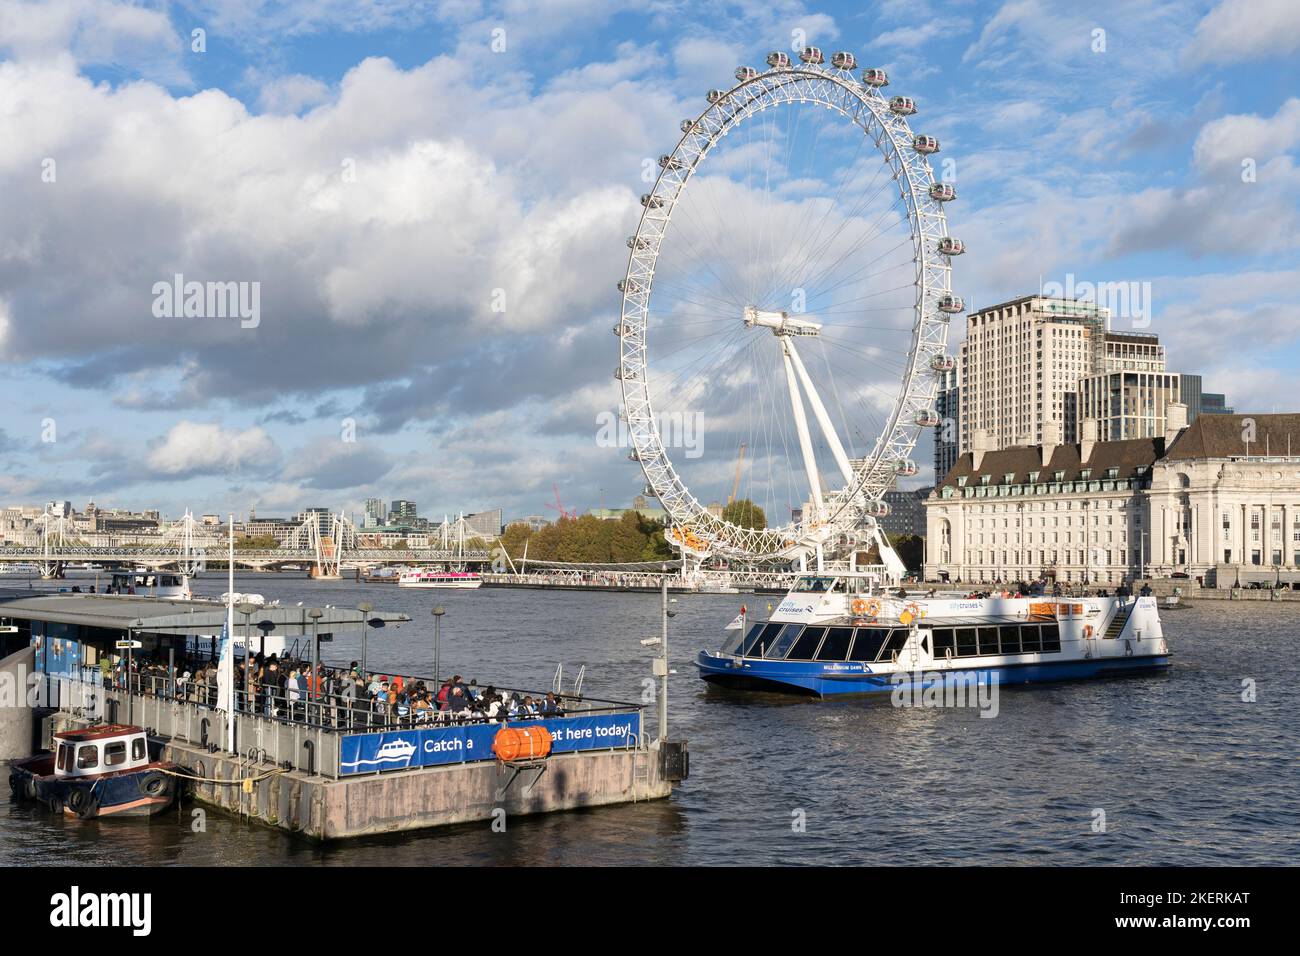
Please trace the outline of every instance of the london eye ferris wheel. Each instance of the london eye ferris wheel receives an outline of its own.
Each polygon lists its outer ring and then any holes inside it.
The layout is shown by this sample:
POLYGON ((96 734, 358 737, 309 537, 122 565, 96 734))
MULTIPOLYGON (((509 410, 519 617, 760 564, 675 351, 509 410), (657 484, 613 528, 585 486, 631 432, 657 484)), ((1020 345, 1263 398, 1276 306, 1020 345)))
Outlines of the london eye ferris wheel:
POLYGON ((950 286, 951 259, 965 251, 961 241, 948 235, 944 206, 956 196, 953 185, 936 178, 929 159, 940 147, 934 136, 913 134, 907 121, 917 110, 911 97, 884 95, 889 80, 882 69, 858 70, 854 54, 839 51, 829 59, 810 46, 795 59, 780 51, 767 56, 767 71, 738 67, 733 87, 708 92, 706 109, 681 123, 681 138, 663 157, 629 246, 619 325, 619 379, 632 457, 668 514, 670 541, 689 553, 744 560, 805 559, 880 539, 875 522, 888 511, 883 496, 898 479, 918 472, 912 454, 921 430, 941 424, 935 408, 939 376, 955 366, 946 348, 950 318, 965 308, 950 286), (751 503, 751 511, 718 507, 731 500, 751 503))

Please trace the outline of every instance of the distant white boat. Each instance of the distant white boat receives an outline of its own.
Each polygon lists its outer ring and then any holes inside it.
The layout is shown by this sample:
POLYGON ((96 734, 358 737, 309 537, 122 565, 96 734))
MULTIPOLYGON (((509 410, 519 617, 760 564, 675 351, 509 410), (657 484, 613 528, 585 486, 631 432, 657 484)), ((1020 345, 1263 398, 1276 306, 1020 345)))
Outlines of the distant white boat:
POLYGON ((17 564, 8 564, 0 565, 0 575, 27 575, 40 573, 40 568, 34 564, 26 563, 19 563, 17 564))
POLYGON ((482 583, 480 575, 474 572, 456 572, 418 569, 404 572, 399 579, 398 585, 402 588, 435 589, 472 589, 480 587, 482 583))

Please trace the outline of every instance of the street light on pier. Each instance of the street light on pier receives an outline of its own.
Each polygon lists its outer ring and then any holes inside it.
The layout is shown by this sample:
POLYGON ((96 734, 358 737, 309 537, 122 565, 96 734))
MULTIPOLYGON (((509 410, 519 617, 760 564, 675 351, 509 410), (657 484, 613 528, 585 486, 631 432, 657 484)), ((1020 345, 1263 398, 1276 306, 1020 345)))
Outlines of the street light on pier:
POLYGON ((441 605, 436 605, 431 612, 434 618, 435 626, 434 671, 435 684, 440 684, 440 624, 442 616, 446 613, 445 608, 441 605))
POLYGON ((323 611, 319 608, 312 608, 306 612, 312 623, 312 669, 308 685, 309 699, 315 702, 319 665, 319 637, 318 626, 319 620, 323 615, 323 611))
POLYGON ((368 615, 373 611, 373 605, 369 602, 362 602, 358 604, 357 608, 362 614, 361 628, 362 640, 362 660, 361 664, 363 677, 368 673, 367 658, 367 632, 366 627, 368 615))
POLYGON ((244 707, 245 711, 251 714, 253 712, 252 663, 250 628, 251 615, 259 609, 257 605, 247 601, 243 601, 235 605, 235 609, 244 616, 244 636, 245 652, 244 656, 245 674, 245 692, 244 707))

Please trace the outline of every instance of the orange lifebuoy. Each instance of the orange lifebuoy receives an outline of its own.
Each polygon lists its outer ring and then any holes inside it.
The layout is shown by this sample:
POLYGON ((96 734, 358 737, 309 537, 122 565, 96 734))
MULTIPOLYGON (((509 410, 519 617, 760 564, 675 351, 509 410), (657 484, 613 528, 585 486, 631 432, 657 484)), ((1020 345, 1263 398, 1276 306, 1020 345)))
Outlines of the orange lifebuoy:
POLYGON ((855 598, 851 603, 851 609, 854 616, 865 616, 867 609, 867 601, 861 598, 855 598))
POLYGON ((494 755, 500 760, 505 761, 545 758, 551 753, 552 738, 550 732, 543 727, 534 725, 525 727, 503 726, 494 737, 492 747, 494 755))

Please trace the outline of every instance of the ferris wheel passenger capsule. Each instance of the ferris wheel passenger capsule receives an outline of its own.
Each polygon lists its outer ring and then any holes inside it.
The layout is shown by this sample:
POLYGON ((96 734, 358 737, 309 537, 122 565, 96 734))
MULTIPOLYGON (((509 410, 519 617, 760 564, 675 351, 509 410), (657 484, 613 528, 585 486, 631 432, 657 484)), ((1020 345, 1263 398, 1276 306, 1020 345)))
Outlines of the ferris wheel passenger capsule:
MULTIPOLYGON (((931 198, 940 202, 947 202, 956 199, 956 190, 950 183, 933 183, 928 189, 928 193, 931 198)), ((960 240, 958 244, 960 247, 960 240)))
POLYGON ((941 149, 936 138, 926 135, 918 135, 914 137, 912 145, 914 150, 919 153, 926 155, 936 153, 941 149))
POLYGON ((878 518, 885 517, 889 514, 890 508, 887 502, 880 500, 873 500, 866 503, 865 509, 868 515, 878 518))
POLYGON ((923 427, 937 427, 940 423, 940 419, 937 413, 931 409, 926 409, 917 413, 914 420, 916 425, 923 427))
POLYGON ((663 207, 664 203, 663 199, 652 194, 646 194, 641 197, 640 201, 643 206, 648 209, 658 209, 663 207))
POLYGON ((958 238, 945 236, 940 239, 938 243, 938 251, 942 254, 948 256, 956 256, 964 253, 964 243, 958 238))
POLYGON ((727 94, 723 91, 715 89, 709 91, 706 96, 707 100, 710 104, 715 104, 727 94))
POLYGON ((913 476, 917 473, 918 469, 916 462, 908 459, 901 459, 895 462, 894 471, 895 475, 899 477, 909 477, 913 476))
POLYGON ((804 63, 817 64, 819 65, 824 63, 824 57, 820 49, 815 47, 806 47, 800 54, 800 58, 804 63))
POLYGON ((684 168, 682 163, 678 160, 669 155, 664 155, 659 158, 658 163, 660 167, 666 169, 679 170, 684 168))
POLYGON ((955 367, 955 360, 952 356, 945 354, 940 354, 932 357, 929 363, 929 367, 936 372, 951 372, 955 367))
POLYGON ((614 378, 617 380, 635 380, 636 376, 635 371, 630 371, 625 374, 621 366, 614 369, 614 378))
POLYGON ((623 279, 618 282, 617 287, 620 293, 632 292, 633 294, 641 292, 641 285, 636 279, 631 280, 623 279))
POLYGON ((885 70, 878 68, 868 68, 863 71, 862 76, 862 81, 864 85, 878 88, 889 85, 888 77, 885 70))
POLYGON ((951 314, 955 314, 964 311, 964 303, 961 297, 950 294, 944 294, 938 301, 937 306, 940 311, 951 314))
POLYGON ((774 51, 767 56, 766 61, 769 67, 781 69, 790 67, 790 58, 784 51, 774 51))
POLYGON ((695 121, 691 119, 685 119, 680 123, 679 128, 683 134, 691 132, 695 125, 695 121))
POLYGON ((903 96, 896 96, 891 98, 889 105, 890 111, 898 115, 907 116, 916 114, 916 107, 914 101, 911 97, 903 96))
POLYGON ((651 245, 647 239, 637 236, 632 236, 627 239, 626 245, 629 249, 640 250, 647 250, 651 245))
POLYGON ((737 80, 741 82, 745 82, 754 79, 758 74, 757 70, 748 66, 740 66, 735 71, 734 75, 737 80))
POLYGON ((851 52, 845 51, 841 51, 833 54, 832 59, 832 64, 835 68, 843 70, 852 70, 856 68, 857 64, 855 55, 851 52))

